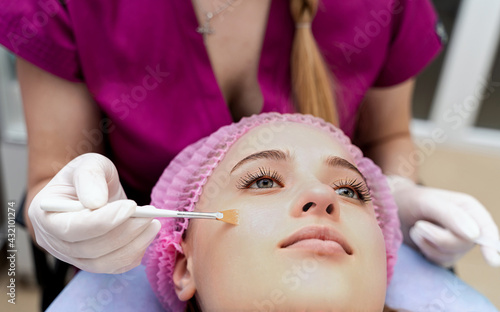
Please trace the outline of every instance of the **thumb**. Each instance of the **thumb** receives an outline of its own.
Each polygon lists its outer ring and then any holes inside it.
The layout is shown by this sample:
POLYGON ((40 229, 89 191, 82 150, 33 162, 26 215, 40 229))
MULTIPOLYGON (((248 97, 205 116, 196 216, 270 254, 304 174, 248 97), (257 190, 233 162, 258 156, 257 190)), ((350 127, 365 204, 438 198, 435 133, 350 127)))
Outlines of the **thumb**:
POLYGON ((419 220, 415 224, 409 231, 414 235, 416 234, 420 237, 424 238, 429 244, 433 246, 435 250, 441 253, 446 254, 463 254, 474 246, 473 242, 456 236, 455 234, 450 231, 432 223, 427 221, 419 220))
POLYGON ((107 204, 110 196, 117 192, 123 192, 119 180, 118 173, 113 163, 107 158, 99 154, 91 153, 80 156, 82 157, 77 168, 74 173, 73 181, 79 201, 87 208, 93 209, 101 207, 107 204))
POLYGON ((449 230, 459 237, 471 241, 478 238, 481 232, 480 228, 474 218, 462 209, 463 208, 453 202, 441 197, 435 197, 431 198, 427 198, 425 208, 422 209, 423 219, 429 220, 434 222, 449 230))
POLYGON ((490 266, 495 267, 500 267, 500 256, 499 251, 495 248, 491 246, 481 246, 481 251, 485 260, 490 266))

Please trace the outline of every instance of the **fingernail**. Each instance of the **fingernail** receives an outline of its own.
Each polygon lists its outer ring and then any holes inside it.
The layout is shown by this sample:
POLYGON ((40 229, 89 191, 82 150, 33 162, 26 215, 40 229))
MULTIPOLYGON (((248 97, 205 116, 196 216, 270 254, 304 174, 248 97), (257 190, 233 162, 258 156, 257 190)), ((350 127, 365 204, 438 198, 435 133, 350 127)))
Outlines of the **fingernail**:
POLYGON ((487 258, 486 256, 485 258, 488 264, 493 267, 500 267, 500 255, 495 251, 497 253, 489 254, 487 258))
POLYGON ((413 242, 417 244, 424 239, 423 235, 422 234, 417 228, 413 227, 412 227, 409 232, 409 235, 413 242))
POLYGON ((415 225, 415 229, 418 229, 426 234, 428 234, 424 236, 429 236, 431 237, 436 235, 434 228, 429 224, 426 222, 417 221, 417 222, 415 225))
POLYGON ((472 220, 468 218, 463 218, 460 222, 460 228, 465 235, 471 240, 477 239, 480 235, 481 234, 480 229, 476 223, 472 220))
POLYGON ((159 220, 155 219, 153 221, 152 219, 152 224, 154 224, 154 228, 156 233, 158 233, 160 231, 161 227, 161 222, 159 220))

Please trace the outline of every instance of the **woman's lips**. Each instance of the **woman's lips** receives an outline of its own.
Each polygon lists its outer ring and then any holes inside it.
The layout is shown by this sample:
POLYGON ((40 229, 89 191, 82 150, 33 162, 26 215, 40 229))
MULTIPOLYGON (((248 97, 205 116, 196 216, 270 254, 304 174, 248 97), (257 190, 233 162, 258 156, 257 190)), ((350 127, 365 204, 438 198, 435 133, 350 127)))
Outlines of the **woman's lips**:
POLYGON ((343 254, 352 255, 352 249, 341 234, 332 228, 327 226, 307 226, 297 231, 279 243, 279 248, 295 249, 309 251, 317 254, 326 255, 330 255, 342 253, 343 254))

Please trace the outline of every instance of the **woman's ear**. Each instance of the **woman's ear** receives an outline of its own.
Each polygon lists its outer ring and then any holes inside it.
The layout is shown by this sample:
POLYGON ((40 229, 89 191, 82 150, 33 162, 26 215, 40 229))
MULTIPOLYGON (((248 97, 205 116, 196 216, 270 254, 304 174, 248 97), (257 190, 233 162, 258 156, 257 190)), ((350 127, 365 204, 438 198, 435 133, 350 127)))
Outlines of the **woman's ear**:
POLYGON ((192 273, 192 260, 190 256, 189 248, 185 242, 181 242, 181 246, 185 254, 179 253, 177 255, 176 262, 174 267, 173 278, 173 282, 175 286, 175 291, 179 300, 183 301, 187 301, 193 297, 196 291, 196 286, 194 281, 194 277, 192 273))

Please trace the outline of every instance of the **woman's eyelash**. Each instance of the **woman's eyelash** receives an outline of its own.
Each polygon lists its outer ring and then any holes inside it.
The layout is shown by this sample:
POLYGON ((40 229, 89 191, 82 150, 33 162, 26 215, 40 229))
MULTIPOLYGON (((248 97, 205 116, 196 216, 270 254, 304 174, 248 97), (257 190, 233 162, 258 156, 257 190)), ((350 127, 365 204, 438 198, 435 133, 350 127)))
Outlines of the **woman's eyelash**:
POLYGON ((281 186, 283 186, 283 177, 276 171, 272 171, 268 168, 264 168, 260 167, 258 172, 254 173, 248 173, 244 176, 239 179, 237 183, 237 188, 241 189, 245 189, 250 187, 253 183, 260 179, 265 178, 271 179, 277 183, 281 186))
POLYGON ((333 183, 333 187, 336 189, 343 187, 348 187, 350 188, 357 193, 360 200, 364 202, 372 201, 371 200, 370 191, 364 182, 361 182, 356 179, 355 178, 351 179, 346 178, 335 182, 333 183))
MULTIPOLYGON (((254 173, 248 173, 244 176, 239 179, 237 183, 237 188, 242 189, 247 189, 254 183, 260 179, 267 178, 273 180, 281 186, 283 186, 283 177, 276 171, 272 171, 268 168, 264 168, 260 167, 258 172, 254 173)), ((350 179, 346 178, 346 179, 339 180, 333 183, 333 187, 336 189, 343 187, 348 187, 355 191, 361 201, 366 202, 371 201, 370 191, 364 182, 361 182, 354 178, 350 179)))

